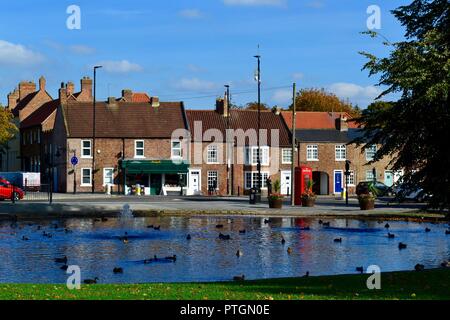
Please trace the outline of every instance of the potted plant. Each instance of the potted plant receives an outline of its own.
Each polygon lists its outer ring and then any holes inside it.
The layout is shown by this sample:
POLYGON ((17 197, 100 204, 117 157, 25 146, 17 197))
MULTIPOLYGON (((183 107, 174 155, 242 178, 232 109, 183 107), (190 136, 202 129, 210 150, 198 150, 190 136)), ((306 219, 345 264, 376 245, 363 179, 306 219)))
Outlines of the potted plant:
POLYGON ((358 199, 361 211, 362 210, 370 210, 374 209, 375 201, 376 197, 378 193, 378 189, 375 187, 375 183, 371 182, 369 182, 366 189, 362 193, 358 195, 358 199))
POLYGON ((273 188, 275 192, 270 194, 268 197, 269 203, 269 207, 272 208, 277 209, 281 209, 283 205, 283 202, 284 196, 280 194, 280 191, 281 185, 279 180, 276 180, 273 185, 273 188))
POLYGON ((314 207, 316 199, 316 196, 314 192, 312 191, 314 183, 312 180, 307 181, 306 190, 302 193, 301 198, 302 206, 307 207, 314 207))

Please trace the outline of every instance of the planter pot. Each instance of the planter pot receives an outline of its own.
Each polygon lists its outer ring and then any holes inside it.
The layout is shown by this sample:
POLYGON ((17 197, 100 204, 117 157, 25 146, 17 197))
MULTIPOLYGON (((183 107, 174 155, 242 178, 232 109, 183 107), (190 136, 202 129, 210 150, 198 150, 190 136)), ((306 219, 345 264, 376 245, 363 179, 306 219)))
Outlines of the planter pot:
POLYGON ((374 209, 375 199, 371 198, 359 198, 359 203, 361 211, 362 210, 370 210, 374 209))
POLYGON ((277 209, 281 209, 283 205, 283 199, 269 199, 269 208, 277 209))
POLYGON ((304 207, 313 207, 315 206, 315 202, 316 198, 312 197, 307 197, 309 198, 302 198, 301 200, 303 208, 304 207))

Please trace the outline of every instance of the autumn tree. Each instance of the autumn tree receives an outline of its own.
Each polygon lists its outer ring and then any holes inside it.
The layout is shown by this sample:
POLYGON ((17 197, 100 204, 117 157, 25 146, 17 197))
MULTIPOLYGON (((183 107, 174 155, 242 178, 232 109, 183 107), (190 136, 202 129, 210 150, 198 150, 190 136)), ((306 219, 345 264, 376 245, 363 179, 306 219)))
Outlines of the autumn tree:
MULTIPOLYGON (((335 94, 328 92, 323 89, 303 89, 298 92, 296 100, 296 111, 308 111, 331 112, 346 112, 353 116, 358 115, 359 113, 359 108, 353 106, 348 102, 342 100, 338 98, 335 94)), ((289 107, 290 111, 293 109, 292 103, 289 107)))
POLYGON ((18 130, 16 126, 14 125, 13 120, 13 116, 11 112, 0 104, 0 152, 4 152, 6 144, 14 135, 18 130))
MULTIPOLYGON (((258 110, 258 103, 256 102, 250 102, 246 104, 245 107, 246 110, 258 110)), ((260 105, 261 110, 270 110, 270 108, 267 104, 263 103, 261 103, 261 107, 260 105)))
MULTIPOLYGON (((450 7, 448 0, 414 0, 411 4, 399 7, 391 12, 406 30, 404 41, 391 43, 385 38, 384 45, 391 51, 387 57, 379 58, 367 52, 361 52, 368 60, 364 68, 369 71, 371 76, 375 75, 380 79, 378 84, 385 88, 379 98, 392 94, 399 94, 401 98, 390 105, 373 105, 363 112, 358 121, 364 128, 364 136, 355 141, 364 146, 375 144, 381 145, 374 158, 375 162, 386 156, 393 156, 392 165, 394 170, 403 170, 404 174, 402 179, 406 190, 422 189, 426 193, 431 195, 430 204, 433 208, 450 209, 450 151, 448 139, 450 130, 450 7)), ((365 32, 375 39, 380 35, 373 31, 365 32)))

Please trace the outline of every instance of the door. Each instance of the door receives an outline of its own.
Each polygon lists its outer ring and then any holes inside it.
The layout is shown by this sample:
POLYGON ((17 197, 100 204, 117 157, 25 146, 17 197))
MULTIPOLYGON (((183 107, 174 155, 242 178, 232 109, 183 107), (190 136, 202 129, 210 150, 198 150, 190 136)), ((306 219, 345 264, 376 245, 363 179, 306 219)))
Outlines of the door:
POLYGON ((391 171, 385 171, 384 176, 384 184, 389 187, 392 187, 394 183, 394 173, 391 171))
POLYGON ((200 171, 196 170, 194 171, 190 171, 189 180, 189 187, 193 193, 195 195, 200 193, 200 171))
POLYGON ((153 195, 159 195, 161 194, 162 184, 162 175, 160 174, 151 174, 150 181, 150 194, 153 195))
POLYGON ((291 172, 289 171, 282 171, 281 174, 281 194, 286 195, 290 195, 291 193, 291 172))
POLYGON ((335 170, 334 173, 334 192, 335 194, 340 193, 343 191, 343 171, 341 170, 335 170))

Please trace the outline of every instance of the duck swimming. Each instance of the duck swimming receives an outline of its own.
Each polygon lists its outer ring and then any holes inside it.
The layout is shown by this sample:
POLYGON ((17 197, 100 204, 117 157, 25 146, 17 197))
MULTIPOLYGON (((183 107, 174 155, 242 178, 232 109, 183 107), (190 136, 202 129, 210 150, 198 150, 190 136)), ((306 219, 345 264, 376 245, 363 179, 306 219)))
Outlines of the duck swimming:
POLYGON ((293 252, 292 248, 288 247, 287 252, 289 254, 291 254, 293 252))
POLYGON ((407 245, 401 242, 400 242, 398 246, 400 250, 402 249, 406 249, 407 247, 407 245))
POLYGON ((231 240, 231 236, 229 235, 225 235, 221 233, 219 235, 219 239, 224 240, 231 240))
POLYGON ((67 264, 68 259, 67 256, 65 256, 61 258, 56 258, 53 260, 57 263, 62 263, 67 264))
POLYGON ((390 228, 390 227, 389 223, 386 223, 385 226, 386 229, 390 228))
POLYGON ((362 273, 360 274, 364 273, 364 269, 361 265, 361 267, 356 267, 356 271, 362 273))
POLYGON ((236 255, 238 257, 239 257, 243 256, 243 252, 241 250, 237 250, 236 255))
POLYGON ((426 233, 427 231, 427 233, 431 231, 431 229, 430 228, 426 228, 425 231, 426 233))
POLYGON ((191 240, 192 238, 190 234, 188 234, 186 238, 187 240, 191 240))
POLYGON ((153 229, 157 231, 160 231, 161 227, 162 226, 156 226, 158 227, 154 226, 153 229))
POLYGON ((284 245, 286 242, 287 241, 283 238, 285 237, 282 237, 281 243, 284 245))
POLYGON ((246 229, 242 229, 244 230, 239 230, 240 235, 241 234, 245 234, 246 233, 246 229))
POLYGON ((115 267, 113 270, 113 273, 116 274, 122 274, 123 272, 123 268, 119 267, 115 267))
POLYGON ((395 234, 388 233, 388 238, 391 239, 395 238, 395 234))
POLYGON ((342 243, 342 238, 338 238, 333 240, 335 241, 333 242, 338 243, 342 243))
POLYGON ((86 279, 82 282, 85 284, 97 284, 98 280, 99 280, 98 277, 93 278, 95 279, 86 279))
POLYGON ((233 279, 235 281, 244 281, 245 279, 245 275, 240 275, 242 276, 234 276, 233 279))

